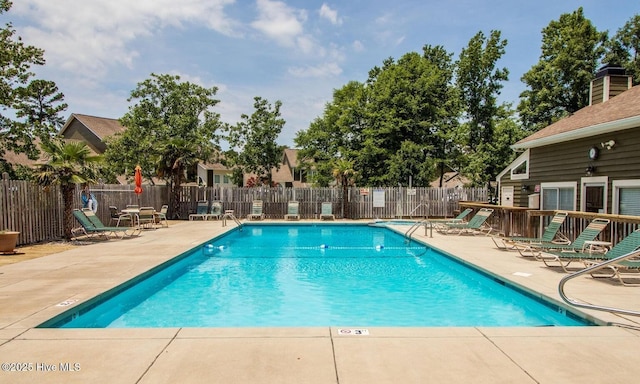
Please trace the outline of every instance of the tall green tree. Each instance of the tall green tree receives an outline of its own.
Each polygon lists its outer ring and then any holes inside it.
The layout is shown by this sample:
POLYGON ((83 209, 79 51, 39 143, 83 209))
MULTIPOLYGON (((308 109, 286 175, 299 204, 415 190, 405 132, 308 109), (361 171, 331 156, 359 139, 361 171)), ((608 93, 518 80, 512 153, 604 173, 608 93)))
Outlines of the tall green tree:
POLYGON ((144 176, 148 180, 157 177, 164 179, 171 188, 172 196, 170 203, 177 217, 181 215, 179 200, 181 185, 186 179, 187 171, 194 167, 199 161, 208 162, 218 149, 218 136, 216 132, 222 125, 219 119, 219 115, 211 110, 219 101, 214 98, 218 87, 206 88, 190 82, 181 82, 179 76, 152 73, 150 78, 138 84, 127 101, 136 102, 120 120, 126 130, 107 141, 107 149, 104 155, 113 172, 133 177, 135 165, 140 165, 144 176))
POLYGON ((394 156, 400 150, 405 142, 413 142, 425 154, 425 158, 443 158, 445 152, 450 149, 447 144, 448 131, 458 114, 457 104, 453 99, 455 92, 452 86, 453 67, 450 54, 441 47, 424 46, 422 55, 414 52, 403 55, 397 62, 389 59, 384 62, 382 68, 375 68, 370 73, 368 82, 371 88, 368 95, 367 112, 368 123, 364 131, 364 143, 356 162, 359 166, 365 183, 369 185, 386 185, 407 184, 409 179, 397 179, 398 174, 390 174, 389 169, 398 161, 402 162, 401 158, 394 156))
POLYGON ((470 150, 475 151, 477 145, 483 142, 489 142, 493 141, 494 125, 494 118, 498 109, 497 98, 503 86, 503 82, 507 81, 509 72, 506 68, 496 68, 498 62, 505 52, 506 40, 501 40, 501 31, 491 31, 490 37, 486 38, 482 32, 478 32, 463 49, 459 57, 456 70, 457 86, 460 92, 461 102, 467 122, 464 126, 468 140, 466 144, 470 150))
POLYGON ((493 139, 490 141, 484 141, 479 144, 473 154, 470 154, 465 158, 464 165, 461 169, 463 174, 469 178, 474 185, 483 186, 488 186, 490 181, 494 180, 496 175, 514 160, 516 153, 509 147, 514 143, 527 136, 527 131, 523 130, 516 117, 515 111, 510 104, 504 104, 499 106, 494 117, 494 126, 493 139))
POLYGON ((636 14, 620 28, 614 36, 606 43, 607 52, 603 61, 607 63, 620 65, 626 69, 628 75, 632 75, 634 85, 640 84, 640 15, 636 14))
POLYGON ((332 101, 326 104, 322 116, 315 119, 310 125, 308 129, 297 132, 294 142, 299 149, 298 157, 308 169, 311 181, 318 186, 329 186, 334 179, 332 175, 334 161, 341 159, 348 161, 356 156, 363 146, 363 131, 367 123, 366 113, 367 93, 367 88, 365 84, 355 81, 351 81, 341 88, 334 90, 332 101))
MULTIPOLYGON (((12 169, 4 160, 4 153, 8 150, 18 153, 25 153, 30 159, 36 159, 39 154, 37 143, 41 140, 48 140, 61 127, 63 120, 58 115, 68 107, 63 101, 64 96, 53 82, 35 79, 31 67, 45 64, 43 50, 24 43, 13 28, 11 23, 7 23, 0 31, 0 170, 12 173, 12 169)), ((0 0, 0 14, 8 12, 13 4, 7 0, 0 0)))
POLYGON ((94 183, 102 157, 93 155, 86 143, 73 141, 65 142, 56 138, 42 143, 42 149, 46 158, 46 162, 37 166, 35 173, 39 184, 45 186, 59 185, 63 203, 63 230, 64 238, 69 240, 72 236, 73 220, 73 197, 77 184, 94 183))
POLYGON ((363 185, 408 185, 410 178, 418 185, 428 185, 429 179, 453 157, 458 156, 454 136, 459 114, 459 101, 452 83, 454 69, 450 54, 443 47, 426 45, 423 49, 422 55, 414 52, 402 56, 397 62, 391 58, 384 60, 381 67, 373 67, 366 83, 351 82, 334 92, 332 101, 326 105, 322 116, 313 121, 308 129, 297 133, 296 144, 301 148, 300 158, 313 160, 314 180, 321 185, 328 185, 332 180, 333 162, 339 159, 351 162, 356 173, 356 182, 363 185))
POLYGON ((254 97, 254 112, 250 115, 243 114, 240 121, 235 125, 229 128, 228 142, 237 154, 231 163, 245 172, 249 172, 257 174, 259 178, 265 178, 267 185, 272 185, 272 169, 278 169, 282 159, 284 147, 279 145, 276 141, 286 122, 281 116, 280 109, 282 105, 281 101, 276 101, 273 106, 267 100, 260 97, 254 97))
POLYGON ((520 94, 521 100, 517 108, 525 129, 536 131, 588 105, 589 85, 604 54, 604 44, 607 39, 607 33, 598 31, 584 15, 582 7, 569 14, 562 14, 558 20, 551 21, 542 31, 542 43, 540 61, 522 76, 522 80, 529 88, 520 94))
POLYGON ((463 138, 465 165, 461 171, 476 184, 486 184, 504 167, 504 159, 494 156, 496 151, 501 149, 495 145, 496 124, 499 117, 497 98, 503 86, 503 82, 508 80, 508 70, 504 68, 497 68, 497 63, 504 54, 507 41, 501 39, 500 31, 491 31, 490 36, 486 37, 482 32, 478 32, 461 52, 457 65, 457 86, 465 119, 460 126, 461 131, 459 137, 463 138))

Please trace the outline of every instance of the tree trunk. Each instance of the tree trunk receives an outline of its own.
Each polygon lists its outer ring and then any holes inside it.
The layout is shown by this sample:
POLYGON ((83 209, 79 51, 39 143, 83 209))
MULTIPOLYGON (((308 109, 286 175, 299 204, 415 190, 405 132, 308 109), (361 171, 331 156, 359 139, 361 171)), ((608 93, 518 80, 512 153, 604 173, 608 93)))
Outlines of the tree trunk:
POLYGON ((182 170, 179 168, 174 170, 172 178, 173 180, 172 185, 173 209, 174 215, 173 215, 175 219, 180 219, 182 215, 182 208, 180 203, 181 175, 182 170))
POLYGON ((71 240, 73 235, 72 230, 74 222, 73 211, 73 195, 75 191, 75 185, 61 185, 61 189, 63 202, 63 232, 65 240, 71 240))

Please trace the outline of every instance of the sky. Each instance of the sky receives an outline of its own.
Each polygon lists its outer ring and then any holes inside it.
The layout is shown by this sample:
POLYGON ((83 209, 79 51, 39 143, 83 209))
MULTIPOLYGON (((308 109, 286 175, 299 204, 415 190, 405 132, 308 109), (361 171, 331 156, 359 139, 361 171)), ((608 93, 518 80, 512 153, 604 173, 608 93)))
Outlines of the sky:
POLYGON ((533 1, 511 0, 453 0, 448 2, 427 0, 349 0, 345 1, 282 0, 13 0, 12 8, 0 17, 0 24, 10 23, 26 43, 45 50, 46 66, 34 68, 39 77, 56 83, 69 106, 63 116, 67 118, 73 113, 112 118, 121 118, 133 104, 127 100, 138 83, 150 78, 151 73, 179 75, 182 81, 189 81, 205 87, 218 87, 216 98, 220 101, 214 108, 224 122, 235 124, 243 114, 252 114, 254 97, 259 96, 273 104, 278 100, 282 101, 281 113, 286 122, 277 143, 293 147, 296 132, 307 129, 313 120, 322 115, 325 104, 332 100, 333 90, 341 88, 350 81, 366 81, 369 71, 389 57, 396 59, 409 52, 421 52, 424 45, 442 45, 455 59, 476 33, 481 32, 488 36, 492 30, 498 30, 507 42, 506 53, 497 64, 511 72, 498 100, 517 104, 519 95, 525 88, 520 77, 539 61, 542 29, 565 13, 570 13, 582 6, 585 15, 599 31, 607 30, 611 36, 635 15, 640 13, 640 3, 636 0, 543 0, 533 1))

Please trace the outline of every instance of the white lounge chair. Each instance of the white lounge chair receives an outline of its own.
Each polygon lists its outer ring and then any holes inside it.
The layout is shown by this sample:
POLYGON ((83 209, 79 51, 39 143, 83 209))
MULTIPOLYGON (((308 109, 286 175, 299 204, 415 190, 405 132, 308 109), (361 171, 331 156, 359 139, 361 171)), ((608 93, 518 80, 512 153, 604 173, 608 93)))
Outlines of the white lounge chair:
POLYGON ((335 220, 335 216, 332 212, 332 203, 330 202, 323 202, 321 206, 321 210, 320 219, 323 220, 335 220))
POLYGON ((206 200, 202 200, 197 202, 197 204, 196 213, 190 214, 189 216, 189 220, 193 220, 200 219, 205 220, 207 219, 208 207, 208 201, 206 200))
POLYGON ((252 204, 252 209, 251 213, 247 215, 247 219, 250 220, 260 220, 264 219, 263 208, 263 204, 262 200, 254 200, 252 204))
POLYGON ((299 202, 297 201, 291 201, 289 202, 288 203, 288 211, 286 215, 285 216, 285 220, 298 220, 300 219, 299 210, 299 202))
POLYGON ((213 203, 212 201, 209 211, 206 215, 205 219, 207 220, 212 219, 219 219, 222 215, 222 205, 220 202, 214 201, 213 203))

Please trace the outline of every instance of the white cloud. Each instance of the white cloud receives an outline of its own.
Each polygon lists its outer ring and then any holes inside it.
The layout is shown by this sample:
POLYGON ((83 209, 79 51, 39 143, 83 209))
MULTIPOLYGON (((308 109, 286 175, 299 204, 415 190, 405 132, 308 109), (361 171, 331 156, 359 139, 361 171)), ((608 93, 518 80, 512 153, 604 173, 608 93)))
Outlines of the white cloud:
POLYGON ((181 27, 186 23, 200 24, 225 35, 234 36, 237 23, 224 15, 224 8, 235 0, 185 0, 178 2, 171 0, 140 0, 133 2, 126 0, 68 0, 61 2, 46 0, 23 0, 14 3, 12 11, 31 22, 32 26, 24 30, 23 37, 31 44, 44 49, 48 63, 80 75, 94 76, 104 72, 106 67, 116 64, 131 67, 140 54, 130 44, 140 37, 151 36, 162 28, 168 26, 181 27))
POLYGON ((341 25, 342 23, 342 19, 338 17, 338 13, 337 11, 332 9, 325 3, 323 3, 319 11, 320 16, 330 21, 332 24, 337 25, 341 25))
POLYGON ((290 68, 288 71, 290 74, 296 77, 326 77, 337 76, 341 74, 342 70, 338 64, 334 62, 320 64, 316 66, 296 67, 290 68))
POLYGON ((257 20, 251 23, 253 27, 279 43, 286 46, 295 46, 299 37, 303 35, 304 30, 303 25, 307 18, 307 13, 303 10, 296 10, 288 6, 284 2, 265 0, 257 0, 258 15, 257 20))
POLYGON ((352 44, 353 49, 357 52, 361 52, 365 50, 364 44, 360 41, 359 40, 355 40, 352 44))

